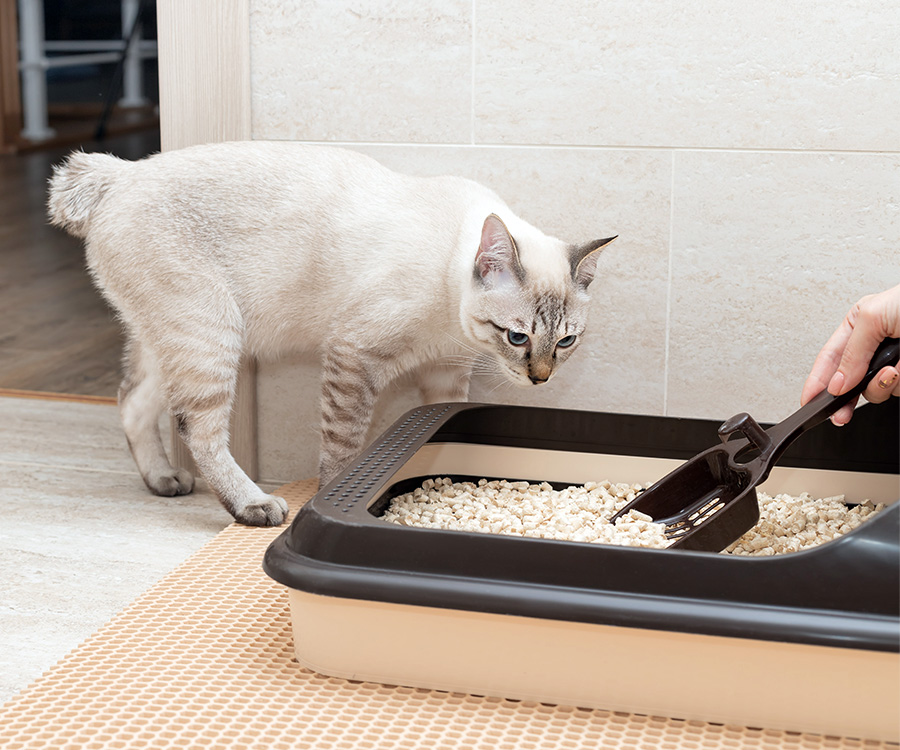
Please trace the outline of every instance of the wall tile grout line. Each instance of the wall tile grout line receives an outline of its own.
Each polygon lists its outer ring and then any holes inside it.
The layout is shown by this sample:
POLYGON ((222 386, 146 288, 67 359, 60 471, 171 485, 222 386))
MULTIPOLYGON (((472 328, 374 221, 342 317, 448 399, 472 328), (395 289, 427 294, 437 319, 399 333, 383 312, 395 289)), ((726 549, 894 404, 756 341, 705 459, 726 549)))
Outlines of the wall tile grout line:
MULTIPOLYGON (((361 147, 398 147, 492 149, 560 151, 569 150, 589 150, 619 152, 626 151, 642 151, 698 153, 753 154, 768 154, 825 155, 846 156, 857 155, 879 157, 900 156, 900 150, 865 150, 816 148, 806 149, 783 149, 743 147, 710 147, 661 145, 657 146, 637 145, 569 144, 554 144, 475 142, 473 131, 472 142, 431 142, 350 140, 303 140, 305 144, 331 146, 348 148, 361 147)), ((269 139, 263 138, 256 140, 267 141, 284 141, 290 139, 269 139)))
POLYGON ((471 69, 470 92, 470 109, 471 113, 470 128, 470 145, 476 145, 476 138, 475 131, 476 127, 475 94, 476 38, 476 0, 472 0, 471 7, 471 69))
POLYGON ((671 155, 670 170, 670 197, 668 262, 666 292, 666 310, 665 317, 664 350, 663 397, 663 415, 668 416, 668 402, 670 339, 673 265, 675 205, 675 185, 676 151, 673 150, 671 155))

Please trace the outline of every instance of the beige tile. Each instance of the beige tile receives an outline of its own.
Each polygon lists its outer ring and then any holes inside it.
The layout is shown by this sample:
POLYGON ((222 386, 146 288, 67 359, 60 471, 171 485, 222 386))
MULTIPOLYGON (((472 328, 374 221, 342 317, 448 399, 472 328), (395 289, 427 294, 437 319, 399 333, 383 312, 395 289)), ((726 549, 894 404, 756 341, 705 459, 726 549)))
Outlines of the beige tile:
POLYGON ((275 0, 251 0, 251 50, 252 134, 258 139, 443 142, 469 142, 471 138, 471 2, 467 0, 381 0, 365 3, 326 2, 304 3, 275 0))
POLYGON ((774 0, 737 4, 689 0, 680 3, 624 2, 598 4, 575 0, 529 5, 526 13, 517 0, 480 0, 476 8, 475 98, 475 143, 530 143, 848 150, 899 150, 895 105, 900 97, 900 57, 894 52, 900 28, 900 6, 889 0, 836 4, 788 4, 774 0))
POLYGON ((2 485, 0 492, 4 505, 13 502, 16 497, 29 496, 27 510, 5 518, 2 532, 5 548, 45 554, 49 557, 71 554, 94 555, 98 561, 106 555, 114 556, 132 550, 134 558, 144 560, 155 555, 161 560, 167 552, 169 544, 184 535, 187 539, 204 540, 234 521, 201 478, 192 494, 175 497, 155 496, 146 488, 137 472, 71 471, 49 464, 15 464, 2 462, 0 466, 2 485), (73 534, 70 529, 77 524, 90 529, 92 538, 105 540, 102 547, 87 543, 83 534, 73 534), (18 533, 24 524, 40 525, 40 536, 18 533), (152 533, 138 530, 134 523, 137 519, 153 529, 152 533))
POLYGON ((318 359, 312 356, 296 356, 273 362, 259 362, 257 370, 258 441, 259 474, 264 480, 290 480, 316 476, 319 447, 319 393, 320 371, 318 359))
POLYGON ((135 466, 129 451, 116 406, 22 398, 0 398, 0 420, 9 438, 0 443, 0 461, 62 465, 82 469, 135 473, 135 466))
MULTIPOLYGON (((276 484, 317 476, 320 439, 320 367, 316 357, 300 355, 273 362, 261 362, 258 368, 258 389, 259 459, 261 482, 276 484)), ((400 415, 421 403, 419 393, 409 378, 398 380, 379 400, 366 438, 370 442, 390 426, 400 415)))
POLYGON ((116 408, 99 405, 71 404, 42 400, 1 398, 0 403, 0 559, 0 701, 10 698, 233 520, 201 480, 192 496, 159 498, 148 493, 123 446, 116 408))
POLYGON ((798 409, 801 387, 818 351, 850 307, 860 297, 900 282, 900 205, 896 202, 900 179, 900 156, 864 155, 717 153, 678 153, 675 166, 674 237, 668 390, 668 415, 724 418, 744 410, 761 420, 778 421, 798 409))

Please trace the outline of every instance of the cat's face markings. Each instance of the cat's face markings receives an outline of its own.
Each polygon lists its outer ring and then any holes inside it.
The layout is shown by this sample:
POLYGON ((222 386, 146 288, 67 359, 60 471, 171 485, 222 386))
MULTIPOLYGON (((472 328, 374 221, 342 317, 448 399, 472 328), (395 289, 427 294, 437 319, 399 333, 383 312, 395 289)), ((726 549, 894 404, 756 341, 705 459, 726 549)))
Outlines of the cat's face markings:
POLYGON ((584 328, 576 321, 578 316, 574 313, 572 301, 569 296, 551 292, 545 292, 534 299, 532 347, 527 363, 529 381, 535 384, 545 382, 555 373, 559 366, 571 353, 576 347, 579 335, 584 328))
POLYGON ((471 324, 467 328, 471 337, 491 353, 511 380, 525 386, 547 382, 578 345, 584 330, 587 311, 587 289, 595 275, 599 250, 616 237, 599 240, 576 246, 523 247, 531 254, 528 269, 522 264, 517 243, 498 216, 492 214, 484 221, 473 271, 474 304, 469 308, 471 324), (564 253, 554 259, 553 252, 564 253))
POLYGON ((547 382, 576 347, 583 328, 577 321, 578 315, 575 311, 579 306, 553 292, 529 294, 527 289, 519 289, 517 295, 505 295, 505 300, 490 300, 497 303, 494 314, 477 320, 479 340, 489 345, 495 357, 515 383, 525 386, 547 382), (527 310, 527 314, 509 315, 505 305, 527 310))

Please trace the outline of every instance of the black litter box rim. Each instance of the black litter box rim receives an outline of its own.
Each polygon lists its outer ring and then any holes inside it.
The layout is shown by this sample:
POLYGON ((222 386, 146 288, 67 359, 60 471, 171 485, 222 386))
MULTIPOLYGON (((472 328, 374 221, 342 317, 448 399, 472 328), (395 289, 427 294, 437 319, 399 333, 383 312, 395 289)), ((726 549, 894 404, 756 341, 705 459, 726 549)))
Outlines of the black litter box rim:
MULTIPOLYGON (((682 550, 653 550, 399 526, 382 521, 367 510, 393 483, 392 477, 426 443, 466 443, 686 460, 715 442, 718 421, 469 403, 426 406, 408 411, 340 476, 314 496, 268 549, 262 565, 269 576, 292 589, 325 596, 627 627, 900 653, 900 502, 842 538, 810 550, 762 559, 682 550)), ((850 424, 839 429, 828 423, 809 431, 790 448, 778 465, 885 474, 900 474, 900 412, 894 399, 890 404, 858 410, 850 424)))

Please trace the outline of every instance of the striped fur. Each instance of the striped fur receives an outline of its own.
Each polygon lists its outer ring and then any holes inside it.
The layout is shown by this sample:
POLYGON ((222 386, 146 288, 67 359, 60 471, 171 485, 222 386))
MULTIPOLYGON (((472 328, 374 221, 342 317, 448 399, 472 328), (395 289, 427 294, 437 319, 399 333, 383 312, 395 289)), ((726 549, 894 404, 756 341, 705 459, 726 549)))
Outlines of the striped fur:
POLYGON ((576 346, 558 347, 559 339, 583 333, 593 262, 583 262, 594 250, 566 246, 516 217, 492 191, 462 178, 412 178, 393 173, 354 151, 287 143, 248 142, 195 147, 129 163, 106 155, 75 153, 54 172, 48 204, 51 221, 85 240, 88 267, 96 283, 120 315, 128 340, 119 404, 125 433, 144 481, 153 492, 165 495, 190 493, 194 478, 169 463, 158 431, 159 416, 169 411, 204 477, 236 520, 253 525, 280 525, 287 510, 283 499, 262 492, 237 466, 228 450, 228 423, 241 356, 271 357, 299 350, 318 350, 322 358, 320 482, 328 482, 360 451, 378 394, 400 374, 415 371, 426 401, 465 400, 475 357, 486 355, 496 369, 521 386, 546 381, 576 346), (510 344, 508 329, 528 333, 528 346, 510 344))

